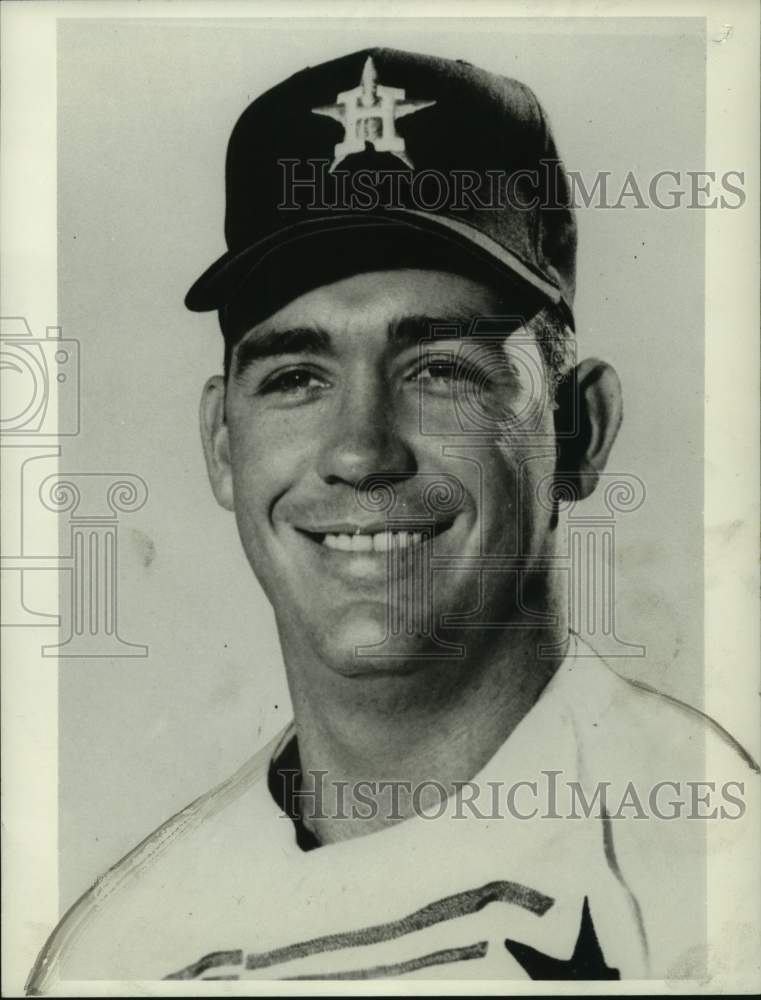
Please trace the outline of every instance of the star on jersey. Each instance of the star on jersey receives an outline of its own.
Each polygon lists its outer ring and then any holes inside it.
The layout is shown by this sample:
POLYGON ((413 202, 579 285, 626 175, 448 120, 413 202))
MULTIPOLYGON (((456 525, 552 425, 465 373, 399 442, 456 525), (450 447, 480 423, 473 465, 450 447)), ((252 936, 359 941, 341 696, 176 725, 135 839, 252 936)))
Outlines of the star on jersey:
POLYGON ((588 897, 584 897, 580 928, 574 951, 569 960, 556 959, 531 947, 509 939, 505 940, 505 947, 528 973, 532 979, 547 980, 621 980, 620 971, 616 968, 608 967, 599 943, 590 912, 588 897))
POLYGON ((379 152, 388 152, 395 155, 412 169, 413 165, 408 156, 404 140, 396 131, 396 120, 402 117, 434 105, 436 101, 426 100, 405 101, 405 89, 388 87, 379 84, 376 70, 372 57, 368 57, 363 68, 360 84, 353 89, 339 93, 334 104, 311 109, 313 113, 334 119, 344 126, 344 139, 334 147, 334 158, 330 168, 331 173, 340 162, 352 153, 364 152, 367 143, 379 152))

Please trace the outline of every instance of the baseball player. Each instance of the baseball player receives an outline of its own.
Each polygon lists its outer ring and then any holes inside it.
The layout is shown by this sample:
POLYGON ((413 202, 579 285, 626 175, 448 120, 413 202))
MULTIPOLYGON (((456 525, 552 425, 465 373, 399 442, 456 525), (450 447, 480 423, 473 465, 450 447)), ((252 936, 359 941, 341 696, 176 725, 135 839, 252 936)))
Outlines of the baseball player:
POLYGON ((597 487, 621 421, 621 390, 615 371, 596 358, 576 362, 573 308, 577 233, 566 180, 545 113, 529 88, 463 62, 375 48, 306 69, 254 100, 235 125, 227 151, 226 253, 193 285, 185 302, 192 311, 217 310, 225 344, 224 371, 204 386, 200 420, 210 481, 218 503, 235 514, 243 549, 274 610, 294 709, 294 721, 235 774, 172 818, 100 879, 66 915, 37 960, 28 989, 39 994, 77 980, 379 979, 384 978, 591 980, 705 978, 719 965, 743 969, 754 961, 753 886, 742 878, 738 861, 757 832, 756 765, 720 726, 681 703, 623 679, 568 627, 568 576, 557 567, 562 495, 583 499, 597 487), (736 910, 715 936, 706 922, 706 857, 722 858, 736 910))

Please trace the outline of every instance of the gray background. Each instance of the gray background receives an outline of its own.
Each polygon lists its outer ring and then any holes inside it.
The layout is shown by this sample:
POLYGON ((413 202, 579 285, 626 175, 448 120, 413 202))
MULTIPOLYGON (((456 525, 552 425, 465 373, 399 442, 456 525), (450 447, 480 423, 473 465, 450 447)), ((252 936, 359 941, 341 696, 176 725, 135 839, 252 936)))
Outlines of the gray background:
MULTIPOLYGON (((659 170, 700 170, 704 161, 705 63, 702 19, 505 20, 73 21, 59 23, 59 324, 82 345, 82 431, 62 450, 65 470, 137 473, 151 492, 144 510, 120 518, 119 628, 124 639, 149 645, 149 658, 60 661, 60 893, 64 908, 101 872, 166 818, 226 775, 290 717, 272 614, 241 553, 232 516, 216 507, 207 485, 197 433, 197 403, 204 379, 221 368, 222 346, 214 315, 187 314, 181 302, 190 283, 222 250, 224 152, 230 130, 245 105, 262 90, 302 67, 376 43, 463 59, 529 83, 547 109, 565 164, 590 180, 597 169, 613 171, 613 191, 630 168, 646 181, 659 170)), ((700 705, 703 673, 703 212, 624 209, 580 211, 577 317, 580 354, 603 356, 617 367, 625 388, 625 421, 610 468, 642 478, 648 499, 640 511, 620 518, 618 533, 617 627, 622 638, 647 645, 647 658, 616 660, 616 668, 700 705)))

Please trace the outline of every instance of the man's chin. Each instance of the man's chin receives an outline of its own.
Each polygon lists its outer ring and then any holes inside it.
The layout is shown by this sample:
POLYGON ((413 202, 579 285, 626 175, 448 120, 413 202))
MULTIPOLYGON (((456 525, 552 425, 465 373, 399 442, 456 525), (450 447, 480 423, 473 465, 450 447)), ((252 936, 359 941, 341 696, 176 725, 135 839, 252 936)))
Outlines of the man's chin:
POLYGON ((432 646, 430 637, 414 632, 409 635, 404 628, 400 632, 390 629, 386 606, 368 603, 348 609, 339 615, 334 616, 315 629, 316 645, 326 666, 334 672, 347 677, 394 675, 409 674, 430 664, 432 646))

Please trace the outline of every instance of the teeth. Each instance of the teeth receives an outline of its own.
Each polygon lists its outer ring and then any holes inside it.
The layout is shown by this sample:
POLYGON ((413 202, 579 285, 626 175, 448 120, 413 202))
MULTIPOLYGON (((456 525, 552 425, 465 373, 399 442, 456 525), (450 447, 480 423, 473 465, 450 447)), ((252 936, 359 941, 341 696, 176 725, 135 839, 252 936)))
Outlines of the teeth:
POLYGON ((321 543, 331 549, 342 551, 367 552, 383 552, 391 548, 402 548, 420 543, 424 536, 418 532, 392 532, 383 531, 373 534, 326 534, 321 543))

